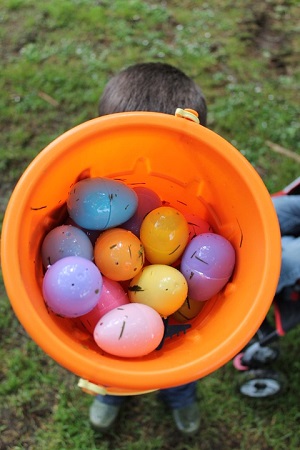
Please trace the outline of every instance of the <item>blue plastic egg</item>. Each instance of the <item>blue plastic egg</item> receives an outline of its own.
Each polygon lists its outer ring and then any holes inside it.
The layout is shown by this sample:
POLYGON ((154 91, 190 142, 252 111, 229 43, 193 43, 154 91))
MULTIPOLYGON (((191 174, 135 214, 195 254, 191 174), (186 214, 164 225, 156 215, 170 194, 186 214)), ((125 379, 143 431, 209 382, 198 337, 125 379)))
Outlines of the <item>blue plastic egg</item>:
POLYGON ((84 229, 86 228, 81 227, 77 224, 69 217, 68 217, 64 224, 67 225, 72 225, 77 228, 81 229, 87 236, 91 242, 93 247, 101 232, 100 230, 84 229))
POLYGON ((68 213, 75 223, 86 229, 93 230, 103 230, 118 226, 130 219, 136 211, 138 203, 138 198, 136 193, 132 189, 122 182, 107 178, 96 177, 84 179, 76 183, 71 190, 67 202, 68 213))
POLYGON ((62 258, 69 256, 79 256, 93 261, 93 247, 91 242, 87 235, 80 228, 70 225, 61 225, 51 230, 46 236, 42 244, 41 252, 43 265, 46 268, 62 258))

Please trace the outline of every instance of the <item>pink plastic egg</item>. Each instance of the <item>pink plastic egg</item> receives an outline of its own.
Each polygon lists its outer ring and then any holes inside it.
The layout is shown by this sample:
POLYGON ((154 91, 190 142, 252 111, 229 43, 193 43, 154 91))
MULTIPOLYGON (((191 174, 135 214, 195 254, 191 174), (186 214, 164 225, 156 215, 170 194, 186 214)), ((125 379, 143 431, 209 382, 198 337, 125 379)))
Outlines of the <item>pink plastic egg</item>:
POLYGON ((115 308, 129 303, 128 295, 127 294, 119 282, 111 280, 104 276, 103 277, 103 285, 100 297, 96 306, 88 313, 80 317, 80 321, 89 332, 93 333, 94 329, 100 318, 110 311, 115 308))
POLYGON ((49 308, 55 313, 64 317, 74 318, 87 313, 95 307, 100 297, 103 283, 101 273, 94 263, 84 258, 76 256, 70 256, 59 260, 49 267, 45 274, 42 287, 44 299, 49 308))
POLYGON ((164 332, 164 327, 163 322, 159 314, 149 306, 140 304, 128 304, 123 306, 115 308, 103 316, 95 327, 94 334, 95 341, 101 349, 110 354, 121 357, 140 357, 148 354, 157 348, 162 339, 164 332))
POLYGON ((189 297, 198 301, 205 301, 215 295, 225 286, 232 274, 235 263, 235 251, 231 243, 226 239, 220 235, 213 233, 206 233, 197 236, 188 244, 182 257, 180 268, 181 273, 183 274, 188 284, 189 297))
POLYGON ((133 216, 126 222, 122 224, 122 228, 124 228, 130 231, 139 237, 140 233, 140 229, 142 222, 147 214, 154 209, 161 206, 161 201, 159 197, 155 192, 148 188, 144 187, 136 187, 132 189, 137 193, 138 199, 138 204, 137 209, 133 216))

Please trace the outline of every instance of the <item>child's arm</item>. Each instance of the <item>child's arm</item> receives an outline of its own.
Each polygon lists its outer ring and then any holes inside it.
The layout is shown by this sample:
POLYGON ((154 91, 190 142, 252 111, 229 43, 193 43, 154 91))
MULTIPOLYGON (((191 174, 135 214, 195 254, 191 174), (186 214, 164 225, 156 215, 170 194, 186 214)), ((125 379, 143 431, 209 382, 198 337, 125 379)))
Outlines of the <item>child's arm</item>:
POLYGON ((286 235, 300 236, 300 195, 283 195, 285 196, 274 197, 273 201, 278 217, 280 226, 281 234, 286 235))

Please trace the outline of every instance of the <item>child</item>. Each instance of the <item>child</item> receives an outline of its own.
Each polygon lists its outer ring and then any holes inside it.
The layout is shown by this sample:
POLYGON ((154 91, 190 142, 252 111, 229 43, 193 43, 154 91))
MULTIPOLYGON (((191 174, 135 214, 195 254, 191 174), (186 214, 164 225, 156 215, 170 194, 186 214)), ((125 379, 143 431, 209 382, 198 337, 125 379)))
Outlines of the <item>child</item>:
POLYGON ((107 84, 103 92, 99 102, 99 116, 111 114, 119 112, 138 111, 142 111, 159 112, 174 115, 176 108, 189 108, 194 109, 198 113, 201 125, 206 126, 206 122, 207 108, 204 96, 200 88, 186 75, 178 69, 167 64, 159 63, 142 63, 131 66, 114 76, 107 84))
POLYGON ((282 239, 281 237, 282 251, 282 259, 280 276, 276 292, 279 293, 285 288, 294 285, 300 278, 300 195, 284 195, 282 196, 274 197, 273 201, 278 217, 282 239))
MULTIPOLYGON (((206 127, 206 118, 207 112, 205 99, 201 90, 191 79, 180 70, 170 65, 161 63, 142 63, 131 66, 117 74, 108 82, 100 99, 99 106, 99 116, 121 112, 134 111, 142 111, 159 112, 174 115, 176 108, 190 108, 198 112, 200 123, 206 127)), ((196 381, 182 386, 161 390, 158 396, 170 407, 177 429, 184 434, 193 434, 199 429, 200 417, 196 395, 196 381)), ((93 425, 103 431, 108 429, 116 420, 124 397, 107 395, 103 396, 98 395, 92 404, 90 410, 90 420, 93 425)))

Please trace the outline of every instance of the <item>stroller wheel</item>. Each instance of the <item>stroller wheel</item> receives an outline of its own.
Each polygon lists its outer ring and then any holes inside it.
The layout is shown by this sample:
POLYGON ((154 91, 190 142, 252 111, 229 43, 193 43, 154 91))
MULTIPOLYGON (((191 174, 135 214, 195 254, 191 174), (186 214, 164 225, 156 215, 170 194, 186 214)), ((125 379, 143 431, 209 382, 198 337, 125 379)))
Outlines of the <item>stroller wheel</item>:
POLYGON ((239 390, 242 395, 252 398, 264 398, 273 396, 279 394, 284 389, 285 381, 283 375, 271 370, 262 370, 258 369, 256 370, 251 370, 243 374, 242 377, 243 381, 239 386, 239 390))

